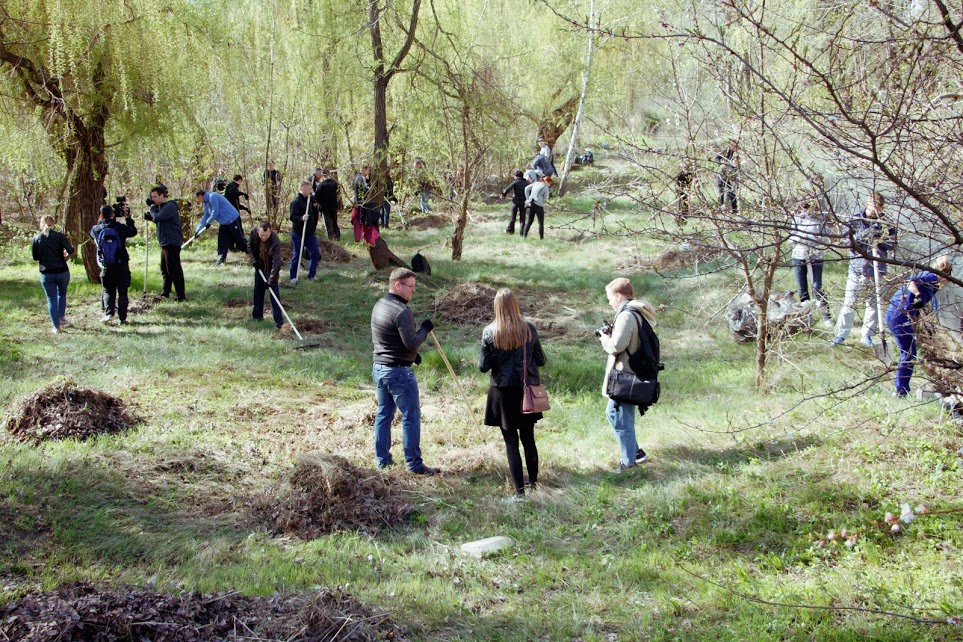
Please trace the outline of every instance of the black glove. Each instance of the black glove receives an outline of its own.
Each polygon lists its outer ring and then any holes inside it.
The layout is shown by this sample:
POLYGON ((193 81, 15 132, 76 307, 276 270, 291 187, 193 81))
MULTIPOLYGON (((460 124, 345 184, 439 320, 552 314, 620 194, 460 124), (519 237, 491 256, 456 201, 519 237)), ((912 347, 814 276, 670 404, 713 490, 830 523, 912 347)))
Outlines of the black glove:
POLYGON ((916 310, 920 310, 924 308, 925 304, 921 299, 917 299, 910 305, 911 309, 916 310))
POLYGON ((421 330, 427 333, 431 332, 433 330, 434 326, 430 319, 425 319, 421 324, 421 330))
POLYGON ((146 212, 143 216, 145 221, 151 221, 153 220, 152 216, 150 212, 146 212))
POLYGON ((422 357, 420 353, 416 353, 416 356, 414 361, 414 365, 418 365, 422 363, 422 357))

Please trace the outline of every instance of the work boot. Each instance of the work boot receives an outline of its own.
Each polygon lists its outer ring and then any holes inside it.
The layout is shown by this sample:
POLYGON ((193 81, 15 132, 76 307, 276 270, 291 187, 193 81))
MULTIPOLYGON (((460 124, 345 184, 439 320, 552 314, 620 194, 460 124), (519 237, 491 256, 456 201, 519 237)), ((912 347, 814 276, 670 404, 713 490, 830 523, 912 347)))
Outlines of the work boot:
POLYGON ((422 466, 421 468, 408 471, 412 474, 428 476, 433 476, 441 472, 440 468, 426 466, 422 466))

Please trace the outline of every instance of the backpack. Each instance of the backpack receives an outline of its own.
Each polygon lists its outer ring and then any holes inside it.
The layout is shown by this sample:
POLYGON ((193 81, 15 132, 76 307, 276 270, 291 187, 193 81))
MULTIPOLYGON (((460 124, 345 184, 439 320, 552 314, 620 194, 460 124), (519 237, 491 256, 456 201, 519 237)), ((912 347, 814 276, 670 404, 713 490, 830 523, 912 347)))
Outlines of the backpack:
POLYGON ((431 276, 431 268, 429 263, 425 257, 419 252, 412 257, 411 263, 412 271, 418 273, 423 272, 427 275, 431 276))
POLYGON ((121 252, 123 246, 123 242, 121 237, 117 230, 106 225, 99 233, 96 240, 98 248, 98 263, 102 268, 113 265, 118 265, 123 263, 121 252))
MULTIPOLYGON (((660 345, 659 340, 650 324, 639 311, 632 310, 631 313, 635 316, 640 338, 640 347, 636 352, 629 355, 628 360, 629 366, 640 379, 658 381, 658 372, 664 369, 664 365, 660 362, 660 345)), ((660 385, 656 384, 657 391, 650 405, 639 405, 638 408, 640 415, 644 415, 649 406, 655 403, 659 400, 660 385)))

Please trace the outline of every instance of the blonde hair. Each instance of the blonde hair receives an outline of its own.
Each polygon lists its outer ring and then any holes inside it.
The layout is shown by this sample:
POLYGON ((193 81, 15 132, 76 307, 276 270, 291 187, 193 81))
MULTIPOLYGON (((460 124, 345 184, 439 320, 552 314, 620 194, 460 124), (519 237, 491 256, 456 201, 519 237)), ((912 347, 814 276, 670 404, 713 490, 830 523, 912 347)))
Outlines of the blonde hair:
POLYGON ((947 274, 952 274, 952 266, 950 258, 948 255, 943 255, 934 260, 933 267, 938 270, 947 274))
POLYGON ((624 277, 620 277, 613 280, 608 284, 606 285, 605 290, 609 293, 620 294, 628 298, 634 298, 634 293, 632 285, 629 279, 624 277))
POLYGON ((496 294, 494 300, 494 322, 493 343, 496 348, 504 350, 513 350, 518 348, 529 341, 531 337, 530 328, 521 315, 517 299, 510 289, 502 288, 496 294))
POLYGON ((49 236, 51 229, 56 225, 56 219, 53 215, 47 214, 40 217, 41 232, 45 237, 49 236))

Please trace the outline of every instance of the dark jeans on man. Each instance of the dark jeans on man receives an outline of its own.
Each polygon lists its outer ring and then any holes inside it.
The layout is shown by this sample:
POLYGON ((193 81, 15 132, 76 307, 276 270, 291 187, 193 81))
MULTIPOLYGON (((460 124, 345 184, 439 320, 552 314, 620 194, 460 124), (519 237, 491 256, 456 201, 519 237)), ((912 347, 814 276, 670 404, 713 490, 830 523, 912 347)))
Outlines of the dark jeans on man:
POLYGON ((736 191, 736 186, 734 182, 724 181, 717 181, 717 185, 719 190, 720 200, 720 206, 724 208, 728 199, 731 206, 731 211, 734 213, 738 211, 738 201, 736 191))
POLYGON ((544 207, 533 204, 529 207, 527 221, 521 230, 521 234, 523 237, 527 237, 533 224, 535 218, 537 217, 539 226, 539 238, 544 239, 544 207))
POLYGON ((176 300, 181 301, 186 299, 185 290, 185 280, 180 258, 181 247, 178 245, 167 245, 161 247, 161 261, 160 266, 163 279, 163 285, 162 296, 169 297, 173 288, 176 293, 176 300))
POLYGON ((896 395, 901 396, 906 396, 910 390, 909 384, 914 368, 917 349, 916 337, 912 319, 906 314, 902 312, 887 312, 886 322, 894 338, 899 350, 899 361, 896 371, 895 381, 896 395))
POLYGON ((131 282, 131 275, 128 264, 122 265, 110 265, 103 268, 101 272, 102 292, 102 307, 105 315, 113 317, 115 313, 122 322, 127 320, 128 306, 128 292, 131 282))
POLYGON ((231 249, 248 254, 248 248, 241 222, 240 216, 234 222, 226 225, 222 224, 219 226, 218 237, 218 255, 222 260, 226 260, 228 253, 231 249))
POLYGON ((389 202, 385 201, 381 206, 380 215, 380 225, 383 227, 389 227, 390 213, 391 206, 389 202))
POLYGON ((393 461, 390 451, 391 439, 391 426, 396 410, 400 410, 402 417, 402 440, 406 467, 410 472, 425 469, 420 448, 421 415, 418 384, 412 367, 374 364, 372 374, 373 381, 377 387, 376 392, 378 407, 375 417, 374 434, 376 461, 379 467, 385 467, 391 465, 393 461))
MULTIPOLYGON (((267 285, 260 275, 258 271, 255 271, 254 278, 254 288, 252 317, 256 320, 263 320, 265 297, 267 293, 267 285)), ((268 295, 270 298, 273 317, 276 327, 280 328, 283 324, 283 317, 279 302, 278 304, 280 293, 278 283, 272 283, 270 287, 275 296, 268 295)))
MULTIPOLYGON (((311 279, 315 278, 320 258, 320 251, 317 236, 314 234, 308 234, 304 239, 304 248, 310 258, 307 278, 311 279)), ((299 265, 301 258, 301 247, 302 239, 301 235, 292 231, 291 237, 292 247, 292 257, 289 268, 289 277, 292 281, 300 276, 299 271, 299 265)))
POLYGON ((328 240, 336 242, 340 241, 341 235, 337 217, 339 212, 335 209, 335 210, 326 211, 322 212, 323 219, 328 240))
POLYGON ((519 437, 524 448, 525 461, 530 483, 533 487, 537 483, 538 467, 538 454, 534 436, 534 425, 527 425, 517 429, 501 430, 502 436, 506 446, 510 474, 517 494, 524 494, 524 479, 522 471, 522 462, 519 450, 519 437))
POLYGON ((512 205, 510 221, 508 226, 505 231, 510 234, 514 234, 515 228, 516 217, 518 217, 520 228, 520 234, 525 226, 525 212, 524 203, 514 203, 513 201, 512 205))
POLYGON ((792 259, 793 266, 798 288, 800 302, 810 300, 808 285, 808 267, 811 266, 812 270, 812 278, 813 292, 820 305, 826 305, 828 300, 822 288, 823 259, 792 259))

